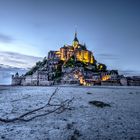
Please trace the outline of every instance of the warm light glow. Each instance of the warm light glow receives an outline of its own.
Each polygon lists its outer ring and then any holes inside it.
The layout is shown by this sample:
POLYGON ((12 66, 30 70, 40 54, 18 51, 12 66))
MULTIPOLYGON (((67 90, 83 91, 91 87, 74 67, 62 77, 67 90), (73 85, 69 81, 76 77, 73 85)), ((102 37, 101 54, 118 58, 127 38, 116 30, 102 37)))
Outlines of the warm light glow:
POLYGON ((102 81, 106 81, 110 79, 110 75, 106 75, 102 76, 102 81))
POLYGON ((77 60, 82 62, 89 63, 93 64, 94 61, 92 53, 87 50, 80 50, 76 52, 76 56, 77 60))
POLYGON ((61 48, 60 47, 60 51, 57 51, 56 54, 59 55, 61 60, 66 61, 70 59, 72 55, 76 55, 75 56, 78 62, 79 61, 86 63, 90 63, 93 64, 94 62, 94 57, 92 53, 93 52, 91 52, 87 50, 80 49, 81 47, 78 41, 73 41, 73 45, 71 46, 65 46, 61 48))

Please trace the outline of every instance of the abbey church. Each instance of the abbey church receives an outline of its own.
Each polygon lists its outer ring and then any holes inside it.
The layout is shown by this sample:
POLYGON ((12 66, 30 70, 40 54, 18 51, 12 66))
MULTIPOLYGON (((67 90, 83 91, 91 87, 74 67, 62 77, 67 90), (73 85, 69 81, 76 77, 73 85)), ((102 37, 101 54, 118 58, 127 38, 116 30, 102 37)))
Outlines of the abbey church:
POLYGON ((78 39, 77 37, 77 33, 75 33, 75 37, 73 41, 72 45, 67 45, 66 47, 66 44, 63 48, 62 46, 59 51, 52 51, 49 53, 49 57, 48 58, 50 59, 54 57, 57 57, 61 59, 59 60, 65 61, 69 60, 72 56, 75 56, 75 58, 78 62, 79 61, 86 63, 91 63, 92 65, 95 61, 94 57, 91 51, 87 50, 85 43, 84 45, 80 44, 78 39))

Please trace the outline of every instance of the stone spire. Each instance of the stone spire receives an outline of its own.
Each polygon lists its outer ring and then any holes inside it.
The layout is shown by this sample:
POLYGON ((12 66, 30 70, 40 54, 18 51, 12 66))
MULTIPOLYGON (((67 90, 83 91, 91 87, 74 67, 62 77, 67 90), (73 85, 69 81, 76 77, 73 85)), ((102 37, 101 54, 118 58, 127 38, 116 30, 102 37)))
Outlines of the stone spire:
POLYGON ((77 31, 75 31, 75 33, 74 42, 78 42, 79 44, 79 41, 77 37, 77 31))

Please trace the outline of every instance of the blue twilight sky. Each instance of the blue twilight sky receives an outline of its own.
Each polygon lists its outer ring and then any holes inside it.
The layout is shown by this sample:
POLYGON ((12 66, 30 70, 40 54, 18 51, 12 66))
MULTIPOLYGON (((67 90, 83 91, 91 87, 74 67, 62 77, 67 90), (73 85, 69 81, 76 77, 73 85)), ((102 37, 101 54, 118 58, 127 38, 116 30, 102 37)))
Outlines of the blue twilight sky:
MULTIPOLYGON (((78 31, 78 37, 81 43, 86 43, 89 50, 93 51, 95 57, 98 61, 106 64, 109 69, 117 69, 124 72, 128 73, 132 73, 136 75, 140 75, 140 67, 139 63, 140 57, 140 0, 0 0, 0 64, 0 68, 4 65, 12 67, 24 68, 28 68, 34 65, 34 63, 42 57, 46 56, 49 50, 57 50, 65 44, 71 44, 74 37, 75 27, 78 31)), ((5 77, 0 76, 1 80, 5 77)))

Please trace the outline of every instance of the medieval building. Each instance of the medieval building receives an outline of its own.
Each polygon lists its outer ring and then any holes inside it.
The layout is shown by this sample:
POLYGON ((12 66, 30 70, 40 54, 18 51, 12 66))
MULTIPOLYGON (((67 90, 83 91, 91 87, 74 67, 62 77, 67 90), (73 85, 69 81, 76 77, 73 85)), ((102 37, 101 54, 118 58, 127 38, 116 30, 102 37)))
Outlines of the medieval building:
POLYGON ((50 51, 48 54, 48 59, 52 59, 57 58, 63 61, 67 61, 68 60, 74 55, 76 60, 79 61, 87 63, 89 63, 93 64, 95 61, 94 57, 92 52, 88 50, 87 49, 85 43, 84 45, 80 44, 78 39, 77 37, 77 33, 75 33, 75 35, 72 45, 65 45, 62 47, 61 47, 59 51, 50 51))

